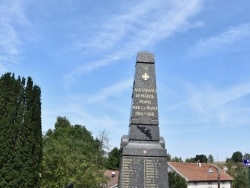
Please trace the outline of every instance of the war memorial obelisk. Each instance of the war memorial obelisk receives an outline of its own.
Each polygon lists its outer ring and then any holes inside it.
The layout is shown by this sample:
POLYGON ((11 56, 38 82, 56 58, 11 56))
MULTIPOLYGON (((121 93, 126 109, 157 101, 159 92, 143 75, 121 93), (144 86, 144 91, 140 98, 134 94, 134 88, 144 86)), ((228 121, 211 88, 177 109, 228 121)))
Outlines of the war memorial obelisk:
POLYGON ((133 87, 131 112, 129 128, 129 135, 124 135, 121 140, 121 146, 122 152, 120 168, 119 188, 168 188, 167 158, 166 160, 167 153, 165 147, 165 140, 160 136, 159 131, 158 110, 157 97, 154 54, 146 52, 137 53, 136 68, 133 87))

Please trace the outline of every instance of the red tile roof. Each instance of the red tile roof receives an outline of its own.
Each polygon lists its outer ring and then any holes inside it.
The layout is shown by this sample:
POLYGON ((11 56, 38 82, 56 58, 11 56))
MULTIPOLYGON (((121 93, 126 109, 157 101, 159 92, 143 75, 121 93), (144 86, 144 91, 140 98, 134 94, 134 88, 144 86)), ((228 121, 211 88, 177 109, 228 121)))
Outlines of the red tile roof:
MULTIPOLYGON (((188 181, 217 181, 218 175, 218 174, 215 168, 212 167, 213 173, 208 173, 210 166, 214 166, 218 168, 215 164, 207 163, 200 163, 201 165, 199 166, 198 164, 194 163, 190 163, 172 162, 168 162, 168 166, 182 176, 188 181)), ((233 178, 222 170, 221 169, 219 170, 220 174, 220 180, 223 181, 232 181, 233 179, 233 178)))
POLYGON ((118 184, 119 171, 107 170, 104 172, 104 175, 108 177, 109 179, 108 178, 108 183, 107 184, 108 188, 110 188, 118 184), (115 176, 112 176, 112 172, 116 173, 115 174, 115 176))

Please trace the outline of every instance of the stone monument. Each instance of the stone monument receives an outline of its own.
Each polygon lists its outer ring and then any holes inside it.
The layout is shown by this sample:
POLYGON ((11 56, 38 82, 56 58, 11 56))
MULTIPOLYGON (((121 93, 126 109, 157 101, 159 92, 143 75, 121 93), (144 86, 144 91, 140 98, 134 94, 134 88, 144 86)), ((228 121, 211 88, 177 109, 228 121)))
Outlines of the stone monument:
POLYGON ((119 188, 168 188, 167 158, 166 160, 167 153, 165 147, 165 142, 159 133, 158 109, 157 98, 156 82, 155 71, 155 60, 153 54, 146 52, 140 52, 137 57, 135 76, 134 80, 132 98, 132 104, 129 129, 129 135, 124 135, 121 140, 121 146, 122 152, 120 168, 119 188))

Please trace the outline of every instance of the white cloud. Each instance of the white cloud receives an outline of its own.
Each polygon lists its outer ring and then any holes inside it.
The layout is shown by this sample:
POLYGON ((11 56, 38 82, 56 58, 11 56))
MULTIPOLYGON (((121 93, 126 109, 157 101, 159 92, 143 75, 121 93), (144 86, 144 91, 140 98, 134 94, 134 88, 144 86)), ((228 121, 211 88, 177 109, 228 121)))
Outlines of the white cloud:
POLYGON ((191 118, 202 122, 203 123, 209 123, 213 122, 219 126, 229 126, 233 127, 238 126, 245 126, 250 123, 250 120, 246 117, 249 117, 250 113, 250 109, 244 108, 245 101, 245 97, 250 96, 250 83, 242 84, 223 89, 217 89, 213 87, 209 86, 210 87, 204 86, 200 88, 193 88, 189 90, 189 95, 186 101, 180 108, 186 108, 193 117, 191 118))
POLYGON ((189 103, 193 105, 195 108, 195 106, 199 106, 202 110, 200 111, 212 110, 219 107, 229 105, 233 102, 239 100, 244 97, 250 94, 250 83, 246 83, 238 85, 230 87, 232 88, 227 88, 223 90, 216 89, 210 86, 193 90, 191 91, 190 89, 190 96, 189 103))
POLYGON ((24 13, 22 5, 22 1, 15 1, 10 0, 6 1, 2 1, 0 5, 0 63, 1 63, 3 67, 7 68, 7 63, 12 63, 16 62, 16 58, 20 55, 22 46, 23 44, 23 36, 20 30, 25 27, 29 26, 29 22, 25 16, 24 13))
MULTIPOLYGON (((0 62, 0 75, 4 74, 4 73, 8 72, 7 68, 3 65, 2 66, 0 62)), ((0 61, 1 63, 1 58, 0 61)))
POLYGON ((43 130, 46 130, 54 124, 58 115, 63 116, 66 114, 69 119, 73 124, 80 123, 95 126, 93 127, 98 127, 98 125, 102 125, 101 129, 108 129, 113 126, 118 125, 121 118, 117 119, 118 118, 111 117, 105 112, 100 112, 96 109, 95 113, 91 113, 89 107, 95 106, 98 110, 100 105, 102 108, 111 110, 118 113, 123 113, 123 111, 118 104, 113 105, 111 101, 107 106, 103 105, 109 98, 113 98, 118 97, 122 97, 123 93, 132 88, 133 80, 134 79, 130 78, 129 79, 123 80, 105 88, 100 89, 100 90, 93 94, 88 94, 88 95, 80 93, 81 94, 71 94, 66 96, 62 96, 61 100, 66 102, 54 102, 58 103, 62 103, 64 105, 58 105, 52 106, 49 104, 44 104, 44 109, 49 109, 48 111, 44 110, 43 115, 43 119, 47 120, 43 124, 43 130), (98 116, 100 118, 95 118, 98 116))
MULTIPOLYGON (((63 105, 50 106, 50 108, 45 108, 48 110, 43 110, 42 119, 44 119, 42 129, 43 127, 43 131, 47 131, 49 128, 53 129, 56 121, 56 117, 59 116, 66 116, 72 124, 77 124, 86 125, 90 131, 94 131, 94 130, 98 131, 106 129, 107 130, 115 126, 115 125, 119 125, 120 120, 114 119, 116 118, 111 117, 104 113, 101 113, 97 111, 95 113, 91 112, 90 111, 86 105, 79 104, 79 102, 73 101, 68 101, 68 102, 63 104, 63 105)), ((99 134, 95 131, 95 135, 99 134)))
POLYGON ((206 39, 201 40, 197 43, 194 46, 189 52, 190 55, 195 56, 200 56, 205 55, 211 53, 217 52, 219 50, 225 49, 226 47, 230 47, 230 45, 243 40, 247 38, 249 39, 250 37, 250 24, 245 24, 229 28, 228 30, 216 36, 211 37, 206 39))
POLYGON ((94 103, 106 100, 107 98, 115 96, 117 97, 121 95, 125 90, 127 90, 132 87, 133 81, 133 79, 131 78, 126 80, 125 80, 121 82, 115 84, 109 87, 103 89, 96 94, 89 96, 87 101, 90 103, 94 103))
MULTIPOLYGON (((93 136, 97 136, 99 132, 98 131, 105 130, 113 134, 112 138, 119 137, 122 135, 120 125, 128 125, 128 114, 123 117, 115 115, 118 114, 122 114, 123 110, 119 103, 112 103, 112 101, 115 97, 119 97, 125 92, 130 89, 133 83, 133 78, 124 80, 102 89, 97 92, 93 94, 75 94, 71 95, 63 96, 57 101, 53 101, 57 104, 53 105, 44 103, 43 106, 44 110, 42 115, 43 120, 43 132, 53 127, 57 116, 65 116, 69 119, 72 124, 77 124, 86 125, 87 129, 93 132, 93 136), (110 98, 112 99, 108 103, 104 103, 110 98), (110 114, 111 110, 113 113, 110 114)), ((117 141, 121 138, 116 138, 117 141)))
POLYGON ((246 82, 228 86, 216 87, 210 83, 204 83, 201 85, 195 85, 187 81, 178 79, 169 79, 174 80, 174 84, 171 83, 167 83, 167 89, 161 89, 160 101, 163 100, 159 105, 159 109, 161 109, 161 114, 167 114, 159 117, 163 119, 160 121, 171 127, 176 127, 186 125, 191 129, 195 128, 202 129, 206 128, 208 126, 212 128, 216 127, 227 128, 234 128, 245 127, 249 125, 250 121, 248 117, 250 117, 250 108, 248 107, 250 95, 250 82, 246 82), (164 106, 160 105, 164 102, 164 106))
POLYGON ((96 69, 107 66, 107 65, 116 60, 120 59, 121 57, 114 56, 110 56, 110 57, 105 58, 101 60, 95 61, 84 66, 77 67, 77 68, 68 74, 64 77, 66 81, 65 80, 65 85, 67 88, 70 84, 75 82, 75 79, 76 75, 88 73, 96 69))
POLYGON ((142 3, 139 1, 132 6, 125 6, 126 8, 119 13, 110 15, 112 18, 101 24, 93 30, 87 32, 88 34, 82 34, 87 38, 78 39, 77 43, 80 49, 84 48, 84 51, 94 51, 97 53, 101 52, 107 55, 97 60, 93 60, 93 62, 85 64, 75 68, 74 70, 65 77, 69 86, 75 80, 76 75, 81 75, 104 66, 107 66, 115 62, 125 58, 129 58, 135 55, 139 51, 144 51, 145 49, 149 49, 163 39, 171 36, 188 28, 196 27, 202 25, 195 23, 189 23, 188 19, 197 14, 200 10, 203 1, 197 0, 187 1, 183 0, 159 1, 155 1, 147 0, 142 3), (89 36, 89 32, 93 34, 89 36), (120 44, 124 44, 121 47, 120 44))
POLYGON ((117 97, 121 97, 123 93, 124 92, 131 88, 133 83, 133 79, 132 78, 128 78, 128 79, 115 83, 113 85, 103 88, 95 93, 86 95, 87 94, 75 94, 73 95, 71 94, 67 96, 68 100, 81 101, 82 98, 84 98, 84 104, 90 104, 99 103, 105 101, 109 98, 117 97))
MULTIPOLYGON (((127 2, 124 7, 127 7, 117 14, 111 14, 110 17, 112 18, 102 21, 104 22, 97 25, 99 29, 95 31, 91 30, 91 36, 87 38, 83 38, 83 41, 88 41, 78 45, 87 50, 104 50, 112 48, 119 42, 129 34, 133 33, 135 35, 138 29, 142 29, 145 27, 144 23, 148 16, 151 11, 155 9, 159 9, 158 6, 162 4, 162 1, 154 2, 146 0, 144 3, 138 2, 138 1, 134 4, 127 6, 127 2)), ((156 14, 151 14, 152 18, 154 18, 156 14)), ((149 23, 153 20, 149 20, 148 25, 149 23)))

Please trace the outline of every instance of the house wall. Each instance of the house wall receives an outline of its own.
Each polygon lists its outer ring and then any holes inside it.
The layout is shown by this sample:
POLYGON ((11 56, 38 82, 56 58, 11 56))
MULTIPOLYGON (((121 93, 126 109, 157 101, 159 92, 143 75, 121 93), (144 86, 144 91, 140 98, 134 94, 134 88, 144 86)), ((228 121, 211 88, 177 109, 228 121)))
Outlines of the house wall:
MULTIPOLYGON (((188 188, 218 188, 218 183, 216 182, 188 182, 188 188)), ((220 188, 232 188, 231 183, 230 181, 225 181, 227 182, 220 182, 220 188)))

